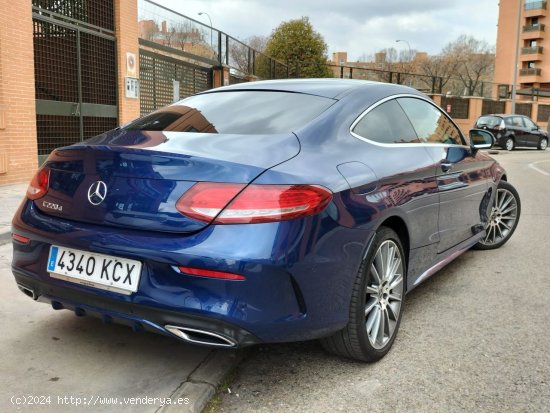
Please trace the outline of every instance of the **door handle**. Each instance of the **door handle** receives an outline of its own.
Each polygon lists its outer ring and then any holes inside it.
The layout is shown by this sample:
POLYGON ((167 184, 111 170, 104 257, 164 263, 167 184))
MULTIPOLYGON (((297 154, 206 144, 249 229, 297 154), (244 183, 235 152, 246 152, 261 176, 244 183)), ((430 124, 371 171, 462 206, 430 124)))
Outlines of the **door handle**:
POLYGON ((450 171, 453 167, 453 163, 447 162, 441 162, 440 166, 442 171, 445 172, 446 172, 450 171))

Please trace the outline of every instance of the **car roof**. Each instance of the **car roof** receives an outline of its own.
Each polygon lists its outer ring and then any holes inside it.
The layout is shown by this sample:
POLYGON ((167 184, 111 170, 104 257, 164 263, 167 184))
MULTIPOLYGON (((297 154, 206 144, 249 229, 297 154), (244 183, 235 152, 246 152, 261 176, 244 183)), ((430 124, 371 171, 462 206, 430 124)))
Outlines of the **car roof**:
POLYGON ((209 90, 201 93, 215 93, 229 91, 259 90, 291 92, 308 94, 337 99, 356 89, 367 87, 381 87, 389 84, 377 82, 361 80, 330 78, 325 79, 297 79, 271 80, 250 82, 227 86, 209 90))
POLYGON ((521 116, 526 117, 525 115, 517 114, 486 114, 479 117, 486 117, 491 116, 505 118, 521 116))

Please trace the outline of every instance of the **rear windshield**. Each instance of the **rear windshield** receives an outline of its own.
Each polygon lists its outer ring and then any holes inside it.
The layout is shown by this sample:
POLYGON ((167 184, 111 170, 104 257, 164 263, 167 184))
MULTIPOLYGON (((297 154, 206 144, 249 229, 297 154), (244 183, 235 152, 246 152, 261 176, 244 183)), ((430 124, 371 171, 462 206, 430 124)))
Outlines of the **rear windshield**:
POLYGON ((481 126, 494 127, 500 125, 502 118, 495 116, 483 116, 478 119, 476 126, 480 127, 481 126))
POLYGON ((291 132, 305 125, 335 103, 333 99, 306 94, 272 91, 227 91, 229 92, 211 93, 193 96, 141 118, 127 125, 122 129, 129 130, 162 131, 197 132, 232 134, 275 134, 291 132))

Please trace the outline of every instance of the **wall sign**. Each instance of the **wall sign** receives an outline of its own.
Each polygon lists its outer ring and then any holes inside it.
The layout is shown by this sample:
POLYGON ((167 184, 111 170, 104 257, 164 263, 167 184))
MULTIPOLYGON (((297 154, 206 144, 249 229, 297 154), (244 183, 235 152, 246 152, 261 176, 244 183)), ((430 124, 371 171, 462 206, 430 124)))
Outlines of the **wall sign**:
POLYGON ((136 99, 139 98, 139 80, 135 78, 129 77, 125 77, 125 97, 128 98, 132 98, 136 99))

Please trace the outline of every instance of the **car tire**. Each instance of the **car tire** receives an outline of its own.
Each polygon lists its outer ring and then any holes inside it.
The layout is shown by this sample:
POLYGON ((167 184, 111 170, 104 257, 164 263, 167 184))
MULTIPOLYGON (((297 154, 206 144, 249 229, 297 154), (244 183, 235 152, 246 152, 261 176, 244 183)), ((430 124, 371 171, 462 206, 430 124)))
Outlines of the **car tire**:
POLYGON ((546 150, 546 149, 548 145, 548 139, 546 138, 541 138, 539 141, 537 148, 540 150, 546 150))
POLYGON ((489 250, 498 248, 505 244, 510 239, 517 227, 521 213, 521 204, 518 192, 512 185, 505 181, 501 181, 498 185, 494 203, 489 214, 489 219, 485 228, 486 232, 486 236, 473 247, 479 250, 489 250))
POLYGON ((504 145, 504 149, 505 149, 508 151, 512 151, 515 147, 515 142, 513 138, 512 137, 508 137, 505 141, 504 145))
POLYGON ((356 360, 370 362, 378 360, 388 353, 395 339, 400 324, 405 294, 406 270, 406 260, 402 244, 397 234, 391 228, 381 227, 376 233, 358 271, 353 288, 350 305, 348 325, 342 330, 329 337, 321 339, 321 343, 326 350, 337 355, 356 360), (388 267, 387 262, 392 262, 388 267))

